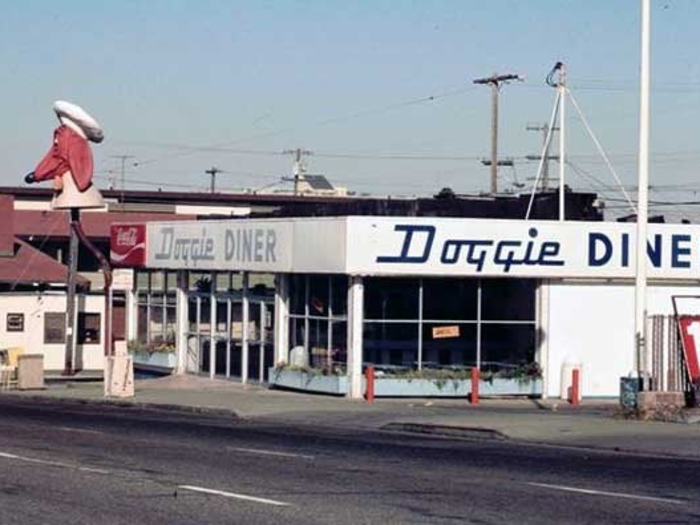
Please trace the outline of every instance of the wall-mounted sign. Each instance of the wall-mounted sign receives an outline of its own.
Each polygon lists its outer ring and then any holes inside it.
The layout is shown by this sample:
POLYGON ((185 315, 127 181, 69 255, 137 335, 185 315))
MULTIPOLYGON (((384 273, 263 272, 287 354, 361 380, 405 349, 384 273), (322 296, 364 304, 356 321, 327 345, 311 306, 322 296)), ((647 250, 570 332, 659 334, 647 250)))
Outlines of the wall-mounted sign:
POLYGON ((145 265, 146 259, 146 224, 112 224, 110 230, 110 259, 113 265, 117 266, 132 267, 141 267, 145 265))
POLYGON ((6 319, 6 332, 24 332, 24 313, 8 313, 6 319))
POLYGON ((460 330, 458 325, 452 325, 448 326, 440 326, 432 328, 432 335, 434 339, 451 338, 456 338, 460 336, 460 330))
MULTIPOLYGON (((566 278, 633 278, 635 270, 635 224, 608 222, 496 220, 440 218, 350 217, 347 234, 353 241, 348 252, 348 272, 353 274, 396 275, 434 275, 566 278)), ((653 279, 697 279, 700 274, 700 227, 693 225, 671 224, 649 224, 647 244, 648 276, 653 279)))
POLYGON ((134 286, 134 270, 130 268, 115 268, 112 273, 112 289, 120 291, 129 291, 133 290, 134 286))
POLYGON ((293 234, 292 224, 287 221, 267 221, 230 220, 224 221, 175 222, 169 223, 148 223, 148 239, 147 262, 149 267, 171 269, 242 270, 261 271, 289 271, 291 264, 291 246, 293 234))

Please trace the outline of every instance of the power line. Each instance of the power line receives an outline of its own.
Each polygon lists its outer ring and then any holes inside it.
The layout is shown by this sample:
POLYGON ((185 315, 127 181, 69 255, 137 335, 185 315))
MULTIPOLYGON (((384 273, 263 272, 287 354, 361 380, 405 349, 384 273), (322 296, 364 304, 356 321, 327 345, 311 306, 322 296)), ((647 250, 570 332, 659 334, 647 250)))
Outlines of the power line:
MULTIPOLYGON (((393 110, 404 107, 432 102, 464 93, 474 88, 470 86, 446 91, 433 95, 410 99, 378 107, 366 109, 343 115, 322 119, 301 128, 324 126, 352 119, 369 116, 393 110)), ((300 127, 289 127, 263 133, 239 138, 209 146, 209 148, 217 148, 248 141, 280 135, 299 128, 300 127)), ((173 154, 155 157, 134 163, 135 166, 141 166, 157 162, 168 159, 185 156, 197 152, 196 149, 173 154)))

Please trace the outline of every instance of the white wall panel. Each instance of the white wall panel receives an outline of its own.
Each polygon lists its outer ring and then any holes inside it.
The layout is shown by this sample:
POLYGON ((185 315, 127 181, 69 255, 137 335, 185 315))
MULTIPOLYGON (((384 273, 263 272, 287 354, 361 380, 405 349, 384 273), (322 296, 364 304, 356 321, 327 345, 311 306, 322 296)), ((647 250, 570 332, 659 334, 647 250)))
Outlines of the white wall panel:
MULTIPOLYGON (((549 324, 543 335, 548 338, 549 346, 548 375, 548 396, 559 397, 562 364, 567 361, 579 361, 583 364, 582 381, 582 396, 619 396, 619 378, 628 374, 634 368, 634 288, 632 284, 612 284, 608 283, 588 284, 553 282, 550 289, 549 324)), ((700 293, 700 287, 695 285, 679 286, 665 286, 655 285, 648 288, 647 308, 649 315, 673 313, 671 298, 674 294, 687 294, 700 293)))

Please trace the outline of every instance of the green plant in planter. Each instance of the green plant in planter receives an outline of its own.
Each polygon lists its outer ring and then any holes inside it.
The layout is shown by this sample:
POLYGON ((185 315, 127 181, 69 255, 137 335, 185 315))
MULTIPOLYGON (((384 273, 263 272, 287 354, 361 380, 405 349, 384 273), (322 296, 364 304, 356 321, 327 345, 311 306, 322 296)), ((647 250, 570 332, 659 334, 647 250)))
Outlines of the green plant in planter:
POLYGON ((127 344, 128 350, 132 353, 148 353, 149 355, 155 353, 174 353, 176 350, 176 346, 175 342, 167 341, 144 343, 137 340, 130 340, 127 344))
POLYGON ((278 363, 272 372, 276 374, 277 379, 281 373, 285 371, 298 372, 305 374, 311 378, 315 376, 342 376, 346 374, 344 366, 339 365, 335 365, 318 368, 314 367, 293 365, 285 363, 278 363))
POLYGON ((501 369, 496 373, 496 377, 515 380, 520 384, 526 384, 542 378, 542 371, 538 363, 525 363, 514 367, 501 369))
POLYGON ((459 388, 461 382, 471 378, 471 369, 448 369, 426 368, 419 370, 415 369, 403 368, 401 369, 394 369, 377 376, 378 379, 384 378, 391 379, 400 379, 405 380, 410 383, 415 380, 427 380, 432 382, 441 392, 451 381, 455 390, 459 388))

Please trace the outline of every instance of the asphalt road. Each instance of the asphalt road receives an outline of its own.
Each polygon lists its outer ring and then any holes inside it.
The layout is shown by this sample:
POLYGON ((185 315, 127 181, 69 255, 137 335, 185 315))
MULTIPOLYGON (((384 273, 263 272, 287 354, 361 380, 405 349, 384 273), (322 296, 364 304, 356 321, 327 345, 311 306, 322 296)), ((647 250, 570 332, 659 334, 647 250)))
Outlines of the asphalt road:
POLYGON ((458 523, 700 523, 700 461, 640 456, 492 441, 453 440, 395 433, 365 432, 287 425, 121 408, 38 404, 0 397, 0 524, 67 523, 133 524, 217 523, 458 523))

